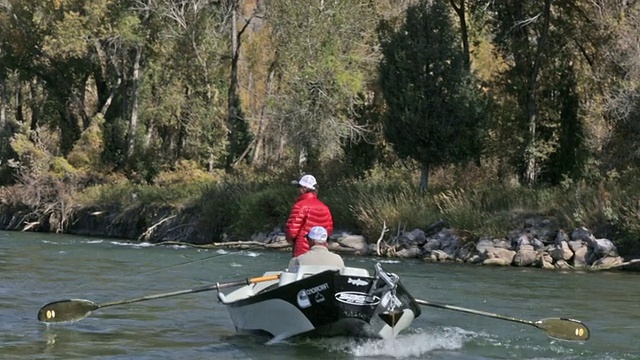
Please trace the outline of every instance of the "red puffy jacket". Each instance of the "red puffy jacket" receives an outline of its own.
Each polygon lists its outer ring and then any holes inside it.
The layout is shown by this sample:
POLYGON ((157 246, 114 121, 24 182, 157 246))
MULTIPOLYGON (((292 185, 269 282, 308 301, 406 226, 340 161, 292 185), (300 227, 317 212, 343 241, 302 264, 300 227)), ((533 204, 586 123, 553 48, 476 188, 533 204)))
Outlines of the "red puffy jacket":
POLYGON ((293 250, 293 256, 296 257, 309 251, 309 244, 306 236, 313 226, 323 226, 327 231, 328 235, 331 235, 333 230, 333 221, 331 213, 328 207, 318 199, 317 194, 313 192, 307 192, 298 197, 298 198, 293 206, 285 227, 286 237, 288 241, 294 245, 293 250))

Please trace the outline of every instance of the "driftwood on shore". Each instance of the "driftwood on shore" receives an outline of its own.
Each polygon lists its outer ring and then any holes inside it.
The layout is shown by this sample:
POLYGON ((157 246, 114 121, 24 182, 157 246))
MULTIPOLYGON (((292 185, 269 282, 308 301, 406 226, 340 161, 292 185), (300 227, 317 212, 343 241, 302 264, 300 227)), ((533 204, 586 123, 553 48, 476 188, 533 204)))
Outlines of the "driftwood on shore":
POLYGON ((633 259, 622 263, 606 266, 601 266, 590 269, 592 270, 609 270, 613 269, 630 268, 628 267, 636 268, 640 265, 640 259, 633 259), (639 264, 639 265, 635 265, 635 264, 639 264))
POLYGON ((195 244, 186 242, 172 241, 159 242, 158 245, 180 246, 184 246, 197 248, 210 249, 228 248, 241 249, 263 248, 276 249, 282 249, 289 248, 292 246, 289 244, 275 243, 265 243, 257 241, 239 241, 221 242, 217 242, 206 244, 195 244))

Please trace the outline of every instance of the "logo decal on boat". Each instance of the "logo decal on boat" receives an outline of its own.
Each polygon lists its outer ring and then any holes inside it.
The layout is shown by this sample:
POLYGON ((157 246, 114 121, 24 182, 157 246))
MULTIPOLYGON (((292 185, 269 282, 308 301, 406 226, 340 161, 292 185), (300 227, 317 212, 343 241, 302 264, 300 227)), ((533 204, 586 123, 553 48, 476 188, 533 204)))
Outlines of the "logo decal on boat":
POLYGON ((344 291, 335 294, 335 299, 339 301, 350 305, 361 306, 374 306, 380 303, 380 297, 373 295, 369 296, 367 293, 348 291, 344 291))
POLYGON ((304 290, 307 295, 311 295, 325 290, 329 289, 329 287, 328 283, 324 283, 324 284, 319 285, 309 289, 306 289, 304 290))
POLYGON ((357 286, 365 286, 369 283, 368 282, 359 278, 353 279, 352 278, 348 278, 347 283, 350 284, 357 286))
POLYGON ((309 298, 304 289, 298 292, 297 296, 297 300, 298 306, 302 309, 310 307, 311 305, 309 298))
POLYGON ((309 289, 303 289, 298 292, 297 296, 297 300, 298 306, 302 309, 310 307, 312 305, 308 295, 316 294, 315 298, 315 302, 318 303, 323 302, 325 299, 321 292, 330 288, 327 282, 323 284, 319 285, 309 289))

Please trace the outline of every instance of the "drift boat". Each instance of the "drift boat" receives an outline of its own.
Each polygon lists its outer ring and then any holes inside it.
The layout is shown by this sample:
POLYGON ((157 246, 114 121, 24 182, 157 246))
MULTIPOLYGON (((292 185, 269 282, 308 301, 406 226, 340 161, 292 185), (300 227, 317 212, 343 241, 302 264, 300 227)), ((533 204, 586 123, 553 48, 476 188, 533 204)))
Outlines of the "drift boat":
POLYGON ((84 318, 96 310, 108 307, 201 292, 216 290, 220 300, 228 309, 236 329, 242 332, 266 332, 278 340, 303 334, 325 336, 342 335, 368 337, 393 338, 410 325, 414 319, 420 315, 420 305, 477 315, 532 326, 543 331, 549 336, 557 339, 573 341, 587 341, 590 337, 590 331, 586 325, 577 319, 551 317, 534 321, 478 310, 413 298, 401 284, 397 275, 384 270, 380 264, 376 264, 374 276, 370 276, 367 270, 353 267, 300 266, 297 271, 267 272, 264 276, 202 286, 194 288, 144 296, 130 299, 98 303, 83 299, 70 299, 54 301, 45 305, 38 311, 37 319, 46 323, 74 322, 84 318), (225 295, 221 289, 242 287, 225 295))
POLYGON ((263 276, 276 278, 276 280, 252 283, 226 294, 218 291, 218 298, 228 309, 232 322, 238 332, 257 332, 268 333, 276 339, 283 339, 299 335, 318 336, 346 336, 392 338, 411 325, 412 321, 421 314, 420 306, 404 287, 396 274, 385 271, 378 262, 372 277, 366 269, 351 267, 340 268, 329 266, 300 266, 295 272, 266 272, 263 276))

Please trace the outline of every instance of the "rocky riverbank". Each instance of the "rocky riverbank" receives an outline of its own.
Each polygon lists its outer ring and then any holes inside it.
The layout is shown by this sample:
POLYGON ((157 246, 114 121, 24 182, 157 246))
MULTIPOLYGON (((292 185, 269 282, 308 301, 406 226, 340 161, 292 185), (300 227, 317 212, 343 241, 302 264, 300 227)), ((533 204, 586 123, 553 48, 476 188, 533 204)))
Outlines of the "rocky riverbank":
MULTIPOLYGON (((522 226, 512 231, 503 238, 481 238, 476 241, 470 241, 454 230, 447 227, 445 222, 436 223, 426 230, 416 229, 402 233, 388 240, 384 240, 384 230, 379 240, 373 243, 361 236, 338 231, 334 232, 329 241, 329 248, 335 252, 398 258, 417 258, 435 262, 455 262, 499 266, 536 267, 547 269, 562 269, 601 270, 627 267, 632 268, 639 260, 626 260, 619 255, 616 247, 611 240, 595 237, 590 230, 583 227, 575 229, 569 234, 558 227, 553 220, 542 217, 532 217, 524 220, 522 226)), ((267 245, 282 247, 286 245, 283 233, 277 231, 269 235, 259 234, 253 238, 253 243, 263 243, 267 245)))
MULTIPOLYGON (((538 216, 532 216, 522 220, 518 227, 502 238, 481 238, 472 241, 470 234, 462 234, 441 221, 425 229, 415 229, 392 236, 387 235, 388 229, 383 225, 379 239, 374 240, 344 231, 336 230, 329 240, 330 249, 337 253, 394 258, 416 258, 434 262, 455 262, 499 266, 536 267, 548 269, 588 269, 597 270, 617 268, 632 268, 636 261, 622 258, 612 240, 595 237, 589 229, 577 228, 568 233, 551 219, 538 216)), ((180 210, 170 207, 140 206, 124 210, 114 207, 92 207, 73 209, 67 217, 56 216, 56 212, 51 212, 48 216, 28 211, 26 207, 12 208, 0 205, 0 229, 7 230, 61 232, 78 235, 113 237, 162 244, 184 244, 201 247, 219 247, 288 249, 288 245, 280 228, 268 233, 255 233, 250 240, 236 239, 200 216, 197 210, 188 208, 180 210), (217 237, 224 240, 216 242, 217 237)))

